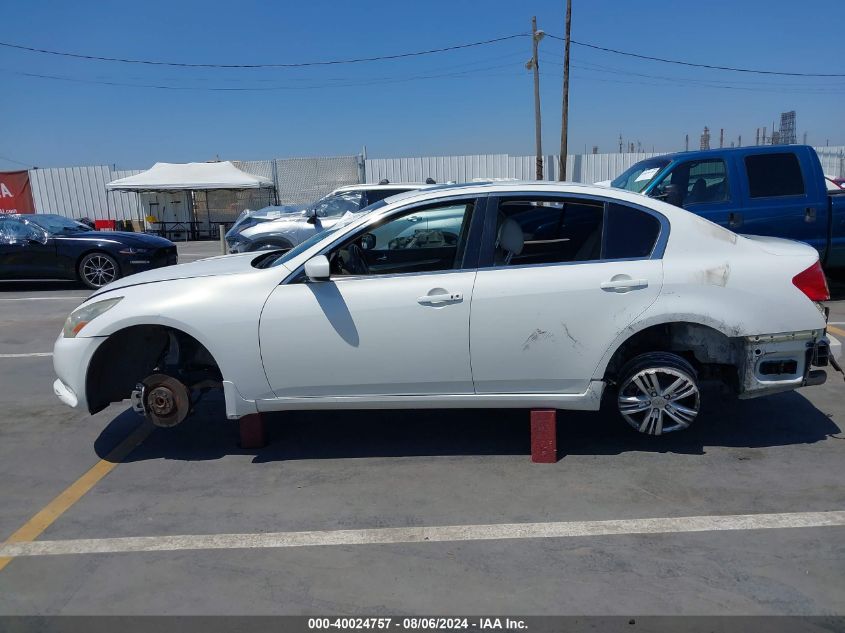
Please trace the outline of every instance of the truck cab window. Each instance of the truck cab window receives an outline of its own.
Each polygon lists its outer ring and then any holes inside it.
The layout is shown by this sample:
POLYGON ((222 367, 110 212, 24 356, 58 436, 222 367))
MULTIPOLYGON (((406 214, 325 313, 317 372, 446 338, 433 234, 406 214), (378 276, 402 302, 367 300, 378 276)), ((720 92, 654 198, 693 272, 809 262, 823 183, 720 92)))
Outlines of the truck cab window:
POLYGON ((745 157, 745 164, 748 178, 749 194, 751 198, 803 195, 805 193, 803 176, 797 156, 791 152, 784 152, 780 153, 750 155, 745 157))
POLYGON ((652 197, 660 198, 673 205, 684 207, 695 204, 728 201, 729 195, 727 172, 725 163, 721 158, 696 161, 688 161, 678 165, 665 175, 652 191, 652 197))

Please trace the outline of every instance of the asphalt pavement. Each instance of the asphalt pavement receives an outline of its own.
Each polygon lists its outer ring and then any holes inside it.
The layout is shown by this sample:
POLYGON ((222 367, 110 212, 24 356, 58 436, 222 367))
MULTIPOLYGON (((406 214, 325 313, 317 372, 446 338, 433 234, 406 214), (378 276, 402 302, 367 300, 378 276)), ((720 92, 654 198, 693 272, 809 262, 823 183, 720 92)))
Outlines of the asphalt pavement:
MULTIPOLYGON (((832 371, 826 385, 749 401, 712 396, 697 424, 689 431, 655 439, 638 435, 609 413, 560 413, 558 438, 562 458, 555 464, 531 463, 527 412, 504 410, 453 411, 299 412, 269 416, 269 446, 253 450, 239 448, 237 423, 225 419, 219 397, 205 400, 194 417, 174 429, 147 429, 126 404, 114 405, 94 416, 65 407, 53 396, 50 350, 66 315, 89 293, 73 283, 0 283, 0 539, 29 530, 33 542, 54 542, 59 553, 0 559, 0 614, 613 614, 629 616, 664 614, 769 614, 828 615, 845 613, 845 528, 838 518, 845 509, 845 381, 832 371)), ((217 243, 179 244, 181 261, 219 254, 217 243)), ((832 325, 845 333, 845 300, 830 301, 832 325)))

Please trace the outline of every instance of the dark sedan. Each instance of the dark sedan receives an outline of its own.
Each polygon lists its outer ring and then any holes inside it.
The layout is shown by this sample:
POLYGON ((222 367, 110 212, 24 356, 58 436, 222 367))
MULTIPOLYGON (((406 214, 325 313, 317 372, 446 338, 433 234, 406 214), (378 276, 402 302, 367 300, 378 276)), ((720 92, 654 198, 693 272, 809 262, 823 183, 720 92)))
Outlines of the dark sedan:
POLYGON ((55 214, 36 214, 32 215, 0 215, 0 279, 78 279, 91 288, 99 288, 117 279, 134 273, 177 263, 177 248, 170 240, 146 234, 110 231, 98 232, 79 222, 55 214))

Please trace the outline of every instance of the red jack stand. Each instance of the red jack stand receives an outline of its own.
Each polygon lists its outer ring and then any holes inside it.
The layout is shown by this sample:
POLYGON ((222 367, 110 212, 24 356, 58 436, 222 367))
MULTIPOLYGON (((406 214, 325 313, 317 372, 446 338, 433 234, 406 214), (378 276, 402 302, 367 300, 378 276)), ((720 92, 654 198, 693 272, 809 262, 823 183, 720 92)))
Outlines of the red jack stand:
POLYGON ((241 449, 255 449, 262 448, 267 445, 266 432, 262 414, 257 413, 245 416, 239 419, 240 445, 241 449))
POLYGON ((533 463, 557 463, 556 432, 557 428, 556 419, 556 409, 532 409, 530 414, 531 418, 531 458, 533 463))

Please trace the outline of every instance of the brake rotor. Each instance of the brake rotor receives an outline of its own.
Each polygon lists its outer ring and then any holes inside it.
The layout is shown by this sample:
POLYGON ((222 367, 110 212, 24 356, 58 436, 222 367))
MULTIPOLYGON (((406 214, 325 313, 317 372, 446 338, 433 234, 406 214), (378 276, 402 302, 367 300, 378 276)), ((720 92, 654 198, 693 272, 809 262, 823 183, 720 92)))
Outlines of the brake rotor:
POLYGON ((188 388, 181 382, 173 377, 162 374, 154 374, 143 380, 144 390, 144 409, 147 416, 156 426, 168 428, 175 426, 183 421, 187 416, 190 410, 190 394, 188 388))

